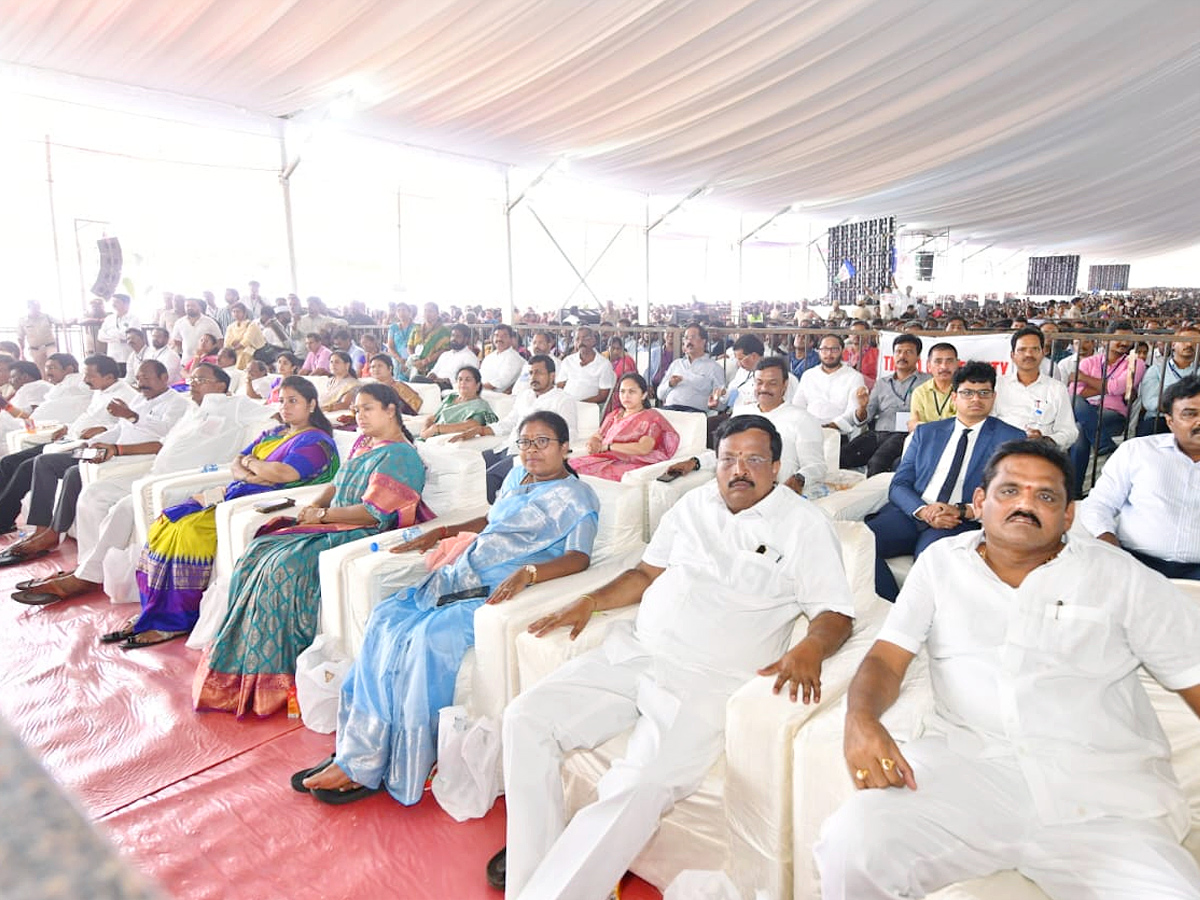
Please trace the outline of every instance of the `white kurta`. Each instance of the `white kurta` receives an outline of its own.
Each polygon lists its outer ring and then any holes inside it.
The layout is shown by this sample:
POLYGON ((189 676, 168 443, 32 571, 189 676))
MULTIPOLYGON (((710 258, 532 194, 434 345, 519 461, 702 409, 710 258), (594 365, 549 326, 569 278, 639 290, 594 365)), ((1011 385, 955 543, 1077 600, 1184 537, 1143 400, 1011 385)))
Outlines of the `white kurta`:
POLYGON ((927 648, 935 708, 923 737, 902 747, 914 769, 918 791, 872 790, 858 792, 827 824, 816 850, 825 898, 921 896, 948 883, 1015 867, 1060 896, 1200 897, 1200 870, 1178 843, 1189 823, 1187 804, 1170 767, 1168 742, 1136 673, 1141 664, 1169 690, 1200 684, 1200 608, 1163 578, 1118 549, 1088 538, 1071 539, 1056 558, 1031 572, 1017 589, 1002 583, 976 552, 983 534, 974 532, 937 541, 918 559, 878 638, 914 653, 927 648))
POLYGON ((644 593, 635 625, 616 624, 601 647, 574 659, 516 699, 505 713, 503 740, 508 814, 507 897, 528 900, 594 900, 605 895, 656 830, 661 816, 678 800, 693 792, 723 749, 725 704, 734 690, 784 653, 799 615, 813 617, 827 610, 853 616, 852 596, 840 560, 840 547, 830 524, 815 507, 779 486, 755 506, 736 514, 729 512, 714 483, 687 494, 663 519, 642 559, 665 570, 644 593), (590 747, 633 727, 626 753, 600 780, 597 802, 582 810, 566 825, 559 766, 565 752, 590 747))

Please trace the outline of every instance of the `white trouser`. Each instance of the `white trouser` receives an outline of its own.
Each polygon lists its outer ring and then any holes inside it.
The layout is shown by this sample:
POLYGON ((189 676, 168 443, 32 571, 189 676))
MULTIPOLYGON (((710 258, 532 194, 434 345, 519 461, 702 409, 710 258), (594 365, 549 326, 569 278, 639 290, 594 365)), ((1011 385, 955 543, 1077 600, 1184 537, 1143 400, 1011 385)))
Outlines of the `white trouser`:
POLYGON ((525 900, 603 900, 658 828, 659 819, 679 800, 694 792, 723 750, 725 703, 736 684, 724 679, 675 672, 638 649, 630 636, 615 653, 611 636, 605 645, 571 661, 515 699, 505 711, 503 739, 507 816, 506 898, 525 900), (598 783, 598 801, 583 808, 567 826, 561 772, 563 754, 576 749, 589 749, 632 727, 625 758, 617 761, 598 783))
POLYGON ((79 495, 76 510, 76 538, 78 546, 76 577, 99 584, 103 579, 102 562, 109 549, 122 549, 128 546, 133 536, 134 518, 131 488, 135 477, 106 479, 89 484, 79 495))
POLYGON ((813 852, 819 869, 823 900, 867 900, 921 897, 946 885, 1014 868, 1055 900, 1094 900, 1100 898, 1171 900, 1200 898, 1200 871, 1191 855, 1179 844, 1165 819, 1139 820, 1111 818, 1057 825, 1041 825, 1021 771, 1012 761, 965 758, 949 750, 943 739, 930 737, 907 744, 903 751, 914 771, 918 788, 857 791, 825 824, 813 852))

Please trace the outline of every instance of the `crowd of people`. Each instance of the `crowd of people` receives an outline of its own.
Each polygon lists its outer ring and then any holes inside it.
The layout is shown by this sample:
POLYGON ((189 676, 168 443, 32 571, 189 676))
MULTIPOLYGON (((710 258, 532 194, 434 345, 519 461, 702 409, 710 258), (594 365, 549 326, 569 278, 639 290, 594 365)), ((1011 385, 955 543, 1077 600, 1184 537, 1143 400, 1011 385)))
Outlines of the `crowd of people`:
POLYGON ((61 350, 35 302, 0 365, 0 428, 10 440, 0 464, 0 533, 33 526, 0 552, 0 567, 53 555, 74 524, 78 562, 73 571, 19 582, 13 600, 36 607, 101 590, 112 553, 133 560, 141 610, 100 640, 132 651, 183 638, 196 626, 217 555, 216 507, 238 498, 305 485, 325 485, 307 505, 269 520, 236 562, 224 616, 200 658, 192 690, 195 709, 266 717, 286 709, 299 655, 317 636, 322 551, 391 529, 424 526, 392 552, 430 554, 429 570, 376 606, 341 692, 335 754, 295 773, 292 788, 334 806, 386 791, 403 805, 417 802, 436 759, 438 710, 450 703, 478 608, 588 569, 598 534, 599 498, 581 475, 618 481, 632 469, 673 460, 668 478, 706 467, 717 476, 668 510, 638 565, 532 624, 533 634, 580 633, 599 611, 638 604, 637 617, 513 701, 502 723, 509 842, 488 864, 487 878, 513 898, 603 897, 653 835, 661 816, 695 789, 722 751, 726 700, 750 678, 765 677, 792 702, 820 702, 822 665, 848 638, 856 611, 832 526, 814 502, 829 477, 825 437, 835 433, 842 469, 890 477, 887 504, 866 519, 876 546, 876 594, 896 604, 850 688, 845 758, 859 794, 828 823, 816 851, 825 897, 900 897, 1013 866, 1041 884, 1155 885, 1149 896, 1200 897, 1200 869, 1177 842, 1181 794, 1170 775, 1164 737, 1138 693, 1138 662, 1200 714, 1200 611, 1166 579, 1200 580, 1200 383, 1191 306, 1171 298, 1088 298, 1037 308, 1012 300, 967 312, 954 303, 863 299, 848 316, 835 303, 823 319, 804 307, 762 313, 782 328, 747 328, 716 315, 680 324, 678 345, 611 309, 598 321, 500 323, 498 310, 395 309, 378 318, 356 303, 336 316, 317 298, 265 302, 253 281, 246 296, 166 297, 152 327, 131 319, 129 297, 114 296, 83 362, 61 350), (504 440, 483 452, 490 511, 471 522, 442 522, 423 501, 427 452, 466 451, 487 434, 504 440), (134 557, 133 481, 114 459, 149 455, 154 476, 229 464, 231 479, 161 511, 134 557), (943 733, 899 745, 880 722, 914 655, 928 645, 943 733), (633 728, 628 752, 601 780, 597 800, 568 822, 557 787, 563 756, 633 728), (1005 333, 1007 371, 965 355, 955 341, 973 333, 1005 333), (704 414, 710 450, 682 460, 672 413, 704 414), (598 406, 598 431, 578 434, 579 404, 598 406), (902 555, 917 559, 901 588, 886 561, 902 555), (1048 760, 1069 758, 1090 773, 1075 784, 1048 760), (1015 753, 1028 745, 1043 759, 1032 774, 1015 753), (798 617, 809 621, 805 638, 787 646, 798 617), (355 432, 350 450, 339 454, 336 430, 355 432), (426 408, 420 386, 436 386, 441 402, 426 408), (86 466, 112 467, 112 477, 85 479, 86 466), (1117 833, 1121 850, 1101 852, 1117 833))

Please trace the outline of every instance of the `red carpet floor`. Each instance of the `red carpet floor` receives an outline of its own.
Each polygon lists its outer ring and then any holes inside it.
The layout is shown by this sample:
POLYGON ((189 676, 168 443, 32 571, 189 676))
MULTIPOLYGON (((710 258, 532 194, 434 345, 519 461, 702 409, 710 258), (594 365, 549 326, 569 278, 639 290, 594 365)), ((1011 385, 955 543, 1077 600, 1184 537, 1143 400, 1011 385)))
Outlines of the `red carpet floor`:
MULTIPOLYGON (((503 800, 483 819, 458 824, 443 812, 429 794, 414 808, 404 808, 383 794, 343 808, 330 808, 289 788, 289 775, 331 753, 333 736, 314 734, 283 715, 256 721, 191 711, 189 686, 199 655, 179 642, 131 652, 98 643, 99 634, 118 628, 137 607, 115 606, 99 593, 41 608, 26 607, 6 599, 16 582, 74 565, 74 544, 69 540, 57 554, 0 572, 0 714, 10 721, 55 777, 99 823, 127 859, 179 900, 264 900, 268 898, 451 898, 497 900, 502 896, 485 884, 484 864, 504 842, 503 800)), ((629 875, 621 891, 624 900, 660 898, 659 891, 629 875)))

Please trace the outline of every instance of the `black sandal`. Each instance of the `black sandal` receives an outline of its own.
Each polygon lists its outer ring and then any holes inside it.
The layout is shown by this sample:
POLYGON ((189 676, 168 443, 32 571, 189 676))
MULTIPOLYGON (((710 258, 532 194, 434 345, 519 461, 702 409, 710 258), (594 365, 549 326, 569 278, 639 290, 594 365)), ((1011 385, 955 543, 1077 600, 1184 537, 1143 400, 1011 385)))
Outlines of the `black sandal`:
POLYGON ((315 766, 295 773, 291 777, 290 782, 293 789, 298 792, 306 794, 310 792, 308 788, 304 787, 302 782, 306 779, 323 771, 334 762, 335 754, 331 754, 330 756, 315 766))

